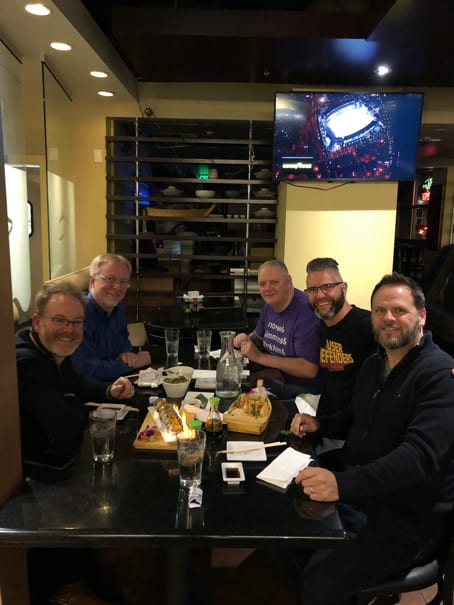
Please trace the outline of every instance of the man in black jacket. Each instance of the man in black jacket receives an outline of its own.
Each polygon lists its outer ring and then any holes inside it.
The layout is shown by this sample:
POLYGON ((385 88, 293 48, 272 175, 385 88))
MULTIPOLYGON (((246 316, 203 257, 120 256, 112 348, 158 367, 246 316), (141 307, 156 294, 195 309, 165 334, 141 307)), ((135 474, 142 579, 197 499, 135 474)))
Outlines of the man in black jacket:
POLYGON ((87 420, 87 409, 84 404, 88 401, 101 402, 113 399, 128 399, 134 394, 134 388, 128 379, 121 377, 113 383, 105 383, 77 373, 73 369, 70 356, 82 341, 86 299, 81 290, 70 283, 64 282, 46 284, 37 295, 35 301, 36 310, 32 318, 32 328, 25 328, 16 334, 16 353, 23 453, 24 457, 33 455, 37 452, 47 451, 57 454, 77 454, 81 436, 87 420))
POLYGON ((292 431, 301 437, 314 432, 334 438, 346 439, 341 458, 331 468, 309 467, 298 474, 296 481, 311 500, 338 502, 339 512, 352 535, 351 540, 335 551, 315 552, 307 564, 301 558, 300 589, 303 605, 350 605, 359 591, 431 556, 440 542, 447 514, 454 500, 454 378, 451 372, 454 360, 434 344, 430 332, 423 332, 426 316, 424 295, 419 285, 410 278, 394 273, 383 278, 374 288, 371 299, 372 325, 379 352, 367 359, 358 376, 350 408, 339 414, 316 418, 298 413, 292 421, 292 431))

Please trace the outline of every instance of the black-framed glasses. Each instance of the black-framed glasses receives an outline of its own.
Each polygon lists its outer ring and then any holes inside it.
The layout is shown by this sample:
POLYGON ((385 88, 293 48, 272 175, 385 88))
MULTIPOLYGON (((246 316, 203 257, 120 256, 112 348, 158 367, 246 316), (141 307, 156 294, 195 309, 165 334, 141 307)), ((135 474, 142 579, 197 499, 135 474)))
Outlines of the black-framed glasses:
POLYGON ((335 287, 344 283, 342 280, 338 282, 322 284, 321 286, 316 286, 308 287, 304 290, 308 294, 315 294, 320 290, 323 294, 327 294, 335 287))
POLYGON ((42 315, 43 318, 48 320, 59 327, 63 327, 67 328, 71 325, 75 329, 79 329, 83 328, 85 321, 84 319, 69 320, 63 317, 55 316, 48 316, 42 315))
POLYGON ((119 279, 113 276, 106 276, 100 273, 99 273, 95 275, 100 278, 104 281, 109 284, 114 285, 112 284, 117 284, 124 288, 128 288, 130 285, 130 281, 128 280, 123 279, 119 279))

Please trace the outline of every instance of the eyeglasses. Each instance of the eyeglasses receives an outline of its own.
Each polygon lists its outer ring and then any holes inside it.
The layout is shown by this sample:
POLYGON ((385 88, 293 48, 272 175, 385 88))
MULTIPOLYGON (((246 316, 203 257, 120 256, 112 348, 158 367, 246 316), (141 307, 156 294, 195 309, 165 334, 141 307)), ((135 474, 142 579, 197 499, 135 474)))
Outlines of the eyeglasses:
POLYGON ((100 273, 95 275, 101 278, 101 279, 109 284, 114 285, 112 284, 117 284, 124 288, 128 288, 130 285, 130 281, 128 280, 123 279, 119 279, 113 276, 106 276, 102 274, 101 275, 100 273))
POLYGON ((344 283, 342 280, 338 282, 322 284, 321 286, 315 286, 306 288, 305 291, 308 294, 315 294, 320 290, 323 294, 327 294, 335 287, 344 283))
POLYGON ((67 328, 71 325, 75 329, 80 329, 84 327, 85 320, 81 319, 73 320, 69 320, 65 318, 57 316, 48 316, 42 315, 43 318, 49 320, 53 323, 59 327, 63 327, 67 328))

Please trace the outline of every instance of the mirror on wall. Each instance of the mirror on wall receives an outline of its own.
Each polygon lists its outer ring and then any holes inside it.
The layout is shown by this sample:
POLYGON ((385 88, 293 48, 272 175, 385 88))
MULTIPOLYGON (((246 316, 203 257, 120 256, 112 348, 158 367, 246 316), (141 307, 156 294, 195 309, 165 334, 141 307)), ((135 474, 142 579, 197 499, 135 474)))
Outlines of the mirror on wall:
POLYGON ((76 269, 75 228, 74 162, 74 153, 72 144, 74 140, 73 125, 73 104, 71 99, 49 68, 43 63, 43 79, 45 115, 48 221, 50 279, 70 272, 76 269))

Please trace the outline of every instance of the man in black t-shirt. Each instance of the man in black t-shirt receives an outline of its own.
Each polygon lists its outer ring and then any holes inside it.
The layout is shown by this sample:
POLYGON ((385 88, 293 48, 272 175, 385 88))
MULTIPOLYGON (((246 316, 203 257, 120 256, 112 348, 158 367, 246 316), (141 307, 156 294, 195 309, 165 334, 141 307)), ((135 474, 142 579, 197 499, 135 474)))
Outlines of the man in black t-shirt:
POLYGON ((336 261, 331 258, 315 258, 307 264, 306 292, 311 306, 318 317, 322 320, 320 331, 321 338, 320 359, 321 396, 318 406, 317 415, 333 414, 341 411, 347 407, 350 401, 357 374, 364 361, 377 348, 373 337, 369 311, 351 305, 346 301, 347 284, 342 278, 336 261))

